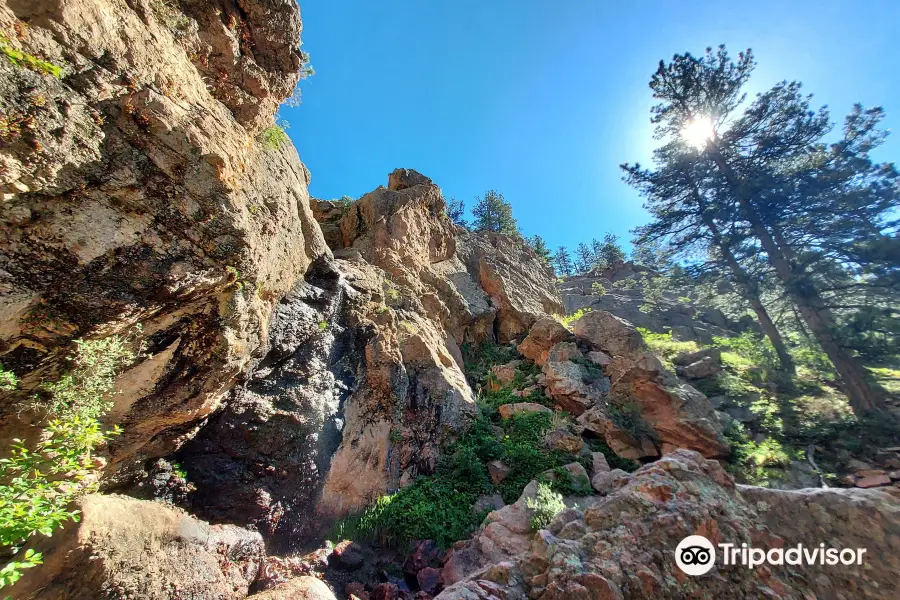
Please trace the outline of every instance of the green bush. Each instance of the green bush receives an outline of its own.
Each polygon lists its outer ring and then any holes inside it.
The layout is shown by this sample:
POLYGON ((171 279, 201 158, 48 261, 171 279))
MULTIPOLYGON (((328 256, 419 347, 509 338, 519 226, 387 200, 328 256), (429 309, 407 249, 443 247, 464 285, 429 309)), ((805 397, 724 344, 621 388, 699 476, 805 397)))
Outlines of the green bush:
POLYGON ((779 367, 779 363, 776 352, 768 339, 749 331, 733 337, 713 337, 714 346, 723 350, 723 361, 727 366, 730 359, 734 367, 739 368, 753 366, 768 372, 776 371, 779 367), (744 359, 744 361, 736 360, 733 356, 728 358, 728 351, 744 359))
POLYGON ((677 355, 684 352, 693 352, 699 350, 700 346, 695 341, 678 341, 673 338, 671 331, 663 333, 658 333, 642 327, 636 328, 641 335, 646 345, 649 349, 660 357, 669 369, 674 370, 671 360, 677 355))
POLYGON ((277 150, 290 141, 289 137, 285 130, 286 126, 286 122, 280 122, 265 129, 259 136, 259 140, 263 147, 268 150, 277 150))
POLYGON ((4 369, 2 364, 0 364, 0 391, 8 391, 16 388, 18 382, 14 373, 4 369))
MULTIPOLYGON (((333 533, 335 537, 375 540, 402 549, 415 539, 433 539, 444 548, 459 540, 466 538, 483 520, 485 514, 474 511, 474 505, 481 494, 498 492, 508 504, 517 500, 526 485, 545 471, 559 467, 575 460, 575 456, 558 451, 548 451, 542 447, 543 437, 550 427, 551 415, 537 413, 517 415, 501 422, 502 434, 498 435, 490 421, 483 417, 475 421, 460 439, 448 449, 434 474, 420 477, 411 485, 380 499, 371 507, 338 523, 333 533), (509 475, 496 487, 489 480, 486 463, 499 459, 509 467, 509 475)), ((567 480, 559 482, 560 489, 581 489, 585 483, 567 480)))
POLYGON ((725 429, 723 434, 731 449, 728 464, 728 470, 746 482, 756 485, 765 485, 774 477, 779 475, 779 469, 789 465, 794 452, 787 448, 777 439, 773 437, 768 438, 758 443, 752 440, 742 425, 736 421, 731 421, 725 429))
POLYGON ((579 365, 582 377, 585 383, 590 384, 596 381, 603 379, 605 376, 601 366, 593 362, 581 354, 579 354, 572 358, 572 362, 579 365))
POLYGON ((531 527, 536 531, 545 527, 565 508, 561 495, 553 490, 550 486, 545 483, 538 483, 536 497, 526 499, 526 506, 534 512, 530 520, 531 527))
MULTIPOLYGON (((95 488, 89 477, 96 467, 91 453, 119 430, 104 431, 99 419, 113 406, 110 396, 113 391, 116 373, 137 356, 131 339, 115 336, 101 340, 77 340, 75 352, 71 357, 72 370, 58 381, 43 386, 49 395, 48 420, 39 442, 29 449, 22 440, 14 439, 7 456, 0 462, 0 528, 0 553, 14 556, 30 538, 38 534, 49 536, 67 520, 78 520, 78 512, 70 508, 72 501, 95 488)), ((23 560, 11 560, 0 572, 0 587, 14 583, 21 575, 21 570, 41 563, 40 553, 26 552, 23 560)), ((10 385, 9 377, 3 377, 4 385, 10 385)))
POLYGON ((656 439, 657 435, 651 426, 643 419, 641 407, 635 403, 631 402, 625 402, 617 404, 610 403, 608 409, 609 418, 617 428, 626 432, 634 438, 638 440, 642 437, 647 437, 651 439, 656 439))

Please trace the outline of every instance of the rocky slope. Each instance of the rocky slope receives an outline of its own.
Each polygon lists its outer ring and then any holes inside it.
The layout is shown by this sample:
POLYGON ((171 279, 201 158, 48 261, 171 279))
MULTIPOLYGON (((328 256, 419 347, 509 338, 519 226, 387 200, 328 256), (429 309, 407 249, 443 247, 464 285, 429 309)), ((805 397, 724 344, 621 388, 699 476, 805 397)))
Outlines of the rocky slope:
POLYGON ((643 279, 653 273, 647 268, 629 261, 620 263, 607 269, 595 270, 585 274, 565 278, 558 287, 568 314, 581 310, 605 310, 636 325, 658 333, 670 331, 676 339, 712 343, 714 336, 727 336, 753 327, 753 321, 732 322, 718 309, 697 305, 686 296, 687 290, 663 290, 650 306, 645 306, 648 301, 643 279))
MULTIPOLYGON (((649 353, 625 311, 595 309, 568 329, 554 318, 566 312, 552 272, 516 237, 466 232, 449 222, 440 188, 418 172, 399 169, 382 186, 352 203, 312 200, 306 190, 311 177, 288 140, 271 143, 273 115, 298 82, 300 17, 294 0, 73 0, 65 2, 0 0, 0 35, 9 51, 0 57, 0 360, 21 379, 17 390, 1 395, 0 442, 38 437, 44 411, 29 398, 61 373, 75 340, 128 332, 145 343, 141 359, 119 377, 106 425, 123 427, 99 462, 104 492, 81 499, 82 520, 34 543, 46 558, 11 590, 14 598, 318 598, 334 597, 314 576, 335 567, 345 575, 373 562, 379 583, 335 590, 379 599, 413 595, 385 567, 397 561, 389 547, 361 552, 348 543, 300 556, 322 542, 331 523, 437 470, 445 450, 483 416, 476 400, 498 389, 519 397, 496 408, 502 414, 565 411, 543 440, 549 451, 591 462, 594 493, 536 533, 526 526, 536 483, 526 486, 522 500, 491 513, 480 531, 445 556, 426 540, 402 563, 424 599, 447 586, 441 598, 605 598, 678 597, 689 592, 726 597, 883 597, 892 582, 893 559, 847 574, 737 572, 686 582, 667 557, 683 533, 706 532, 730 541, 777 535, 813 542, 823 536, 868 546, 872 555, 887 556, 898 549, 898 513, 891 497, 877 492, 804 492, 799 496, 735 486, 714 460, 728 455, 720 417, 707 398, 649 353), (465 351, 491 343, 522 354, 517 363, 491 365, 490 376, 473 388, 465 373, 465 351), (603 443, 615 456, 649 463, 633 475, 608 468, 602 454, 588 451, 590 443, 603 443)), ((697 337, 716 333, 691 314, 681 316, 697 337)), ((573 462, 566 472, 580 477, 585 467, 573 462)), ((700 370, 704 356, 683 366, 700 370)), ((510 465, 493 464, 492 478, 510 465)))

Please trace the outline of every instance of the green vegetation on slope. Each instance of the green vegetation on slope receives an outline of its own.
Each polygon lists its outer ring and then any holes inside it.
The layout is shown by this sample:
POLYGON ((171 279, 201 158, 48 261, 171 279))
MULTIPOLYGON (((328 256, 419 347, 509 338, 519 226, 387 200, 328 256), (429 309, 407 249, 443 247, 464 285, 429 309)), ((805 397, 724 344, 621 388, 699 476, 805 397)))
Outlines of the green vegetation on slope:
MULTIPOLYGON (((585 461, 583 457, 544 447, 543 437, 563 417, 541 413, 519 414, 507 419, 500 418, 498 407, 506 404, 526 401, 551 406, 549 400, 538 392, 525 399, 512 394, 513 390, 526 388, 528 376, 539 371, 530 361, 524 361, 510 386, 494 391, 483 391, 478 400, 482 414, 456 443, 447 449, 435 473, 419 477, 409 486, 382 498, 362 513, 348 518, 337 524, 334 535, 341 538, 377 540, 384 544, 402 548, 413 540, 432 539, 444 548, 469 536, 481 523, 486 513, 474 510, 479 496, 498 493, 506 503, 517 501, 527 483, 552 469, 554 475, 544 482, 548 489, 564 494, 590 493, 590 482, 573 481, 562 466, 572 462, 585 461), (490 480, 487 463, 499 459, 509 470, 507 476, 496 486, 490 480)), ((486 344, 479 347, 469 346, 464 348, 467 376, 474 387, 480 386, 487 390, 491 367, 520 357, 512 347, 486 344)), ((630 461, 618 462, 607 446, 610 463, 632 468, 636 465, 630 461)))
MULTIPOLYGON (((805 461, 809 446, 817 448, 816 461, 822 476, 829 480, 839 468, 839 457, 849 453, 861 459, 873 457, 876 448, 900 445, 900 432, 892 418, 858 417, 853 414, 847 396, 840 391, 835 374, 824 353, 808 340, 792 340, 791 355, 797 371, 793 376, 779 370, 779 360, 771 344, 759 335, 747 332, 737 336, 715 338, 711 346, 721 350, 723 371, 714 377, 692 382, 701 392, 721 403, 718 409, 745 415, 746 425, 734 420, 726 425, 725 436, 732 449, 728 468, 739 480, 759 485, 768 485, 785 476, 785 470, 792 461, 805 461)), ((701 350, 701 344, 674 340, 670 332, 662 334, 639 328, 648 346, 670 368, 675 368, 670 361, 680 353, 701 350)), ((900 371, 887 364, 869 369, 888 389, 900 375, 900 371)))
MULTIPOLYGON (((14 556, 29 539, 38 534, 49 536, 66 521, 78 519, 78 512, 70 507, 73 500, 97 487, 92 478, 98 465, 91 453, 119 430, 104 430, 100 420, 111 408, 116 374, 137 357, 132 339, 115 336, 100 340, 75 340, 76 348, 71 358, 72 370, 59 380, 45 385, 46 400, 35 399, 33 404, 47 410, 47 421, 39 441, 30 445, 19 439, 14 440, 6 456, 0 460, 0 544, 0 552, 14 556)), ((42 554, 29 551, 20 559, 13 559, 0 570, 0 588, 11 584, 21 577, 21 570, 41 564, 42 554)), ((0 377, 3 388, 8 390, 15 386, 15 378, 4 371, 0 377)))

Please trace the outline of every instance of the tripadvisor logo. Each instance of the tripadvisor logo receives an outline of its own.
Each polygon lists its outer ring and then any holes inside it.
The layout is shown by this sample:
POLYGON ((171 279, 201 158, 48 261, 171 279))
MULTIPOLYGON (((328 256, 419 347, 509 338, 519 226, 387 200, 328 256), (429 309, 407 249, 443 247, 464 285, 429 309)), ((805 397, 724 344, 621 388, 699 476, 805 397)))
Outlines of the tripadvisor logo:
MULTIPOLYGON (((836 548, 826 548, 824 542, 817 547, 807 547, 802 544, 789 548, 775 548, 767 550, 750 547, 745 543, 739 546, 729 543, 721 543, 717 545, 720 551, 721 565, 726 566, 742 565, 751 569, 763 564, 772 565, 861 565, 866 549, 836 548)), ((696 576, 703 575, 712 569, 716 562, 716 548, 706 537, 693 535, 683 539, 675 549, 675 560, 678 567, 687 575, 696 576)))

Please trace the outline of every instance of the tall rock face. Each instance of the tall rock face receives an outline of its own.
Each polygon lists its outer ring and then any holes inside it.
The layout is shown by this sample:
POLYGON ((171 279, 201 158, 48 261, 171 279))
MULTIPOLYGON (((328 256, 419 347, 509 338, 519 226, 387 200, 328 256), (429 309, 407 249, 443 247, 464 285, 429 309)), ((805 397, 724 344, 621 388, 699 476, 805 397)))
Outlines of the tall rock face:
MULTIPOLYGON (((239 373, 266 351, 268 325, 278 300, 303 279, 309 264, 330 254, 308 205, 309 175, 289 141, 266 145, 257 139, 298 82, 300 19, 296 4, 289 0, 258 0, 250 2, 79 0, 56 2, 5 0, 0 1, 0 32, 8 46, 60 67, 58 79, 45 68, 17 65, 0 55, 0 112, 6 127, 0 145, 0 224, 0 352, 4 366, 20 375, 26 393, 54 373, 74 338, 110 335, 141 325, 149 356, 126 374, 110 420, 125 426, 113 449, 109 470, 171 452, 216 407, 239 373)), ((4 401, 4 432, 15 432, 17 426, 12 398, 4 401)))
POLYGON ((367 332, 358 386, 344 405, 342 440, 327 474, 318 510, 330 516, 345 514, 371 503, 377 496, 393 490, 436 468, 440 447, 456 438, 476 413, 473 393, 464 377, 461 348, 464 344, 509 340, 550 310, 562 309, 549 273, 541 267, 532 272, 538 257, 510 238, 463 233, 447 218, 441 190, 426 177, 413 171, 399 169, 390 174, 387 187, 381 187, 353 203, 315 202, 314 210, 322 219, 340 270, 356 294, 348 310, 348 326, 367 332))

